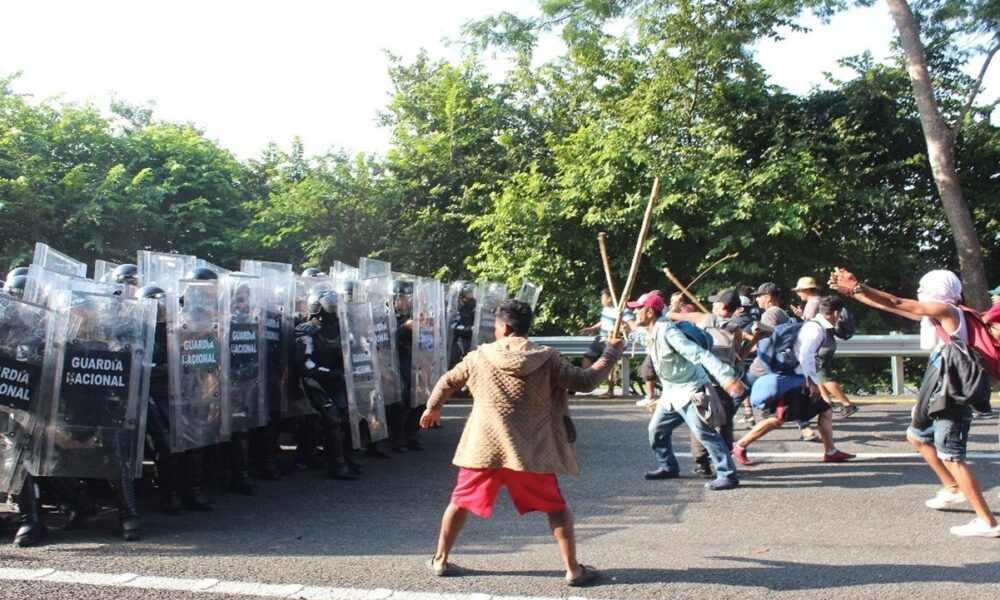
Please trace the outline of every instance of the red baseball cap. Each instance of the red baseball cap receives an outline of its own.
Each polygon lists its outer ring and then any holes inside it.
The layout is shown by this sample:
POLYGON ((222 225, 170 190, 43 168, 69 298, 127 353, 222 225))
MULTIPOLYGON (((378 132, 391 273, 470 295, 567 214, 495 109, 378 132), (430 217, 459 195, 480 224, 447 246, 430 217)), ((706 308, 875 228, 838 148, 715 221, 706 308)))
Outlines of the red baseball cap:
POLYGON ((628 308, 651 308, 657 313, 661 313, 666 306, 664 299, 658 294, 654 292, 648 292, 641 295, 637 300, 627 303, 628 308))

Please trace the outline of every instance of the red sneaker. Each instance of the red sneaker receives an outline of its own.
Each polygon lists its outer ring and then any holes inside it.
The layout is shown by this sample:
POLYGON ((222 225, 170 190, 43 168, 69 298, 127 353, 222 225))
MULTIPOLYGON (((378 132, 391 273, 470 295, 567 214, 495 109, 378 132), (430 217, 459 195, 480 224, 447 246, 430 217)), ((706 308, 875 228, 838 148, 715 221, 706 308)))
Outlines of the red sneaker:
POLYGON ((747 466, 754 464, 754 461, 748 458, 746 448, 741 447, 734 443, 731 453, 734 459, 735 460, 742 465, 747 466))
POLYGON ((848 453, 843 452, 839 450, 835 450, 834 454, 824 454, 823 462, 844 462, 856 458, 856 455, 848 453))

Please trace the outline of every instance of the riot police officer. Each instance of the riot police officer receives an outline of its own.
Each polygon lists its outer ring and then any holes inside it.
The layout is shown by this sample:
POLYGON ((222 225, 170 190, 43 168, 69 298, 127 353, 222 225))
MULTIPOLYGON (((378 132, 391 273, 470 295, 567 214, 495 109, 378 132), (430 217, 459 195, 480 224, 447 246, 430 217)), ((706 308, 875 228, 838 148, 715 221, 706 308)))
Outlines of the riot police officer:
POLYGON ((327 456, 328 477, 340 480, 356 480, 361 471, 359 465, 353 461, 350 452, 350 425, 348 413, 347 391, 345 386, 343 353, 341 343, 341 329, 337 309, 338 298, 336 292, 321 288, 311 292, 308 301, 309 319, 295 327, 296 364, 301 387, 313 408, 320 414, 320 421, 325 439, 324 446, 327 456))
POLYGON ((387 418, 394 450, 399 452, 405 449, 422 450, 423 446, 419 436, 419 421, 420 413, 412 405, 412 392, 413 320, 413 299, 414 285, 412 281, 396 279, 392 284, 393 298, 397 324, 396 336, 400 377, 400 386, 403 410, 402 414, 387 418), (402 434, 393 435, 393 430, 401 428, 402 434), (401 416, 403 422, 393 422, 401 416))
POLYGON ((455 311, 449 324, 452 335, 452 342, 449 354, 449 368, 452 368, 460 362, 471 348, 472 334, 475 319, 476 301, 475 296, 476 286, 471 283, 464 283, 459 291, 455 311))

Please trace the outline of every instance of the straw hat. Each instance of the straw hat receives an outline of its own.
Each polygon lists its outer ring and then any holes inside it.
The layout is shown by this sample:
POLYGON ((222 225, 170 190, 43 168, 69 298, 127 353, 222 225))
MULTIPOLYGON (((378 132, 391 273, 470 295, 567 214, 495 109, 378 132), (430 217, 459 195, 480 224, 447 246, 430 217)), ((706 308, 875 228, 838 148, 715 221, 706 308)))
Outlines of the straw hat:
POLYGON ((818 285, 813 277, 800 277, 797 282, 796 286, 791 290, 796 292, 804 290, 813 289, 819 289, 818 285))

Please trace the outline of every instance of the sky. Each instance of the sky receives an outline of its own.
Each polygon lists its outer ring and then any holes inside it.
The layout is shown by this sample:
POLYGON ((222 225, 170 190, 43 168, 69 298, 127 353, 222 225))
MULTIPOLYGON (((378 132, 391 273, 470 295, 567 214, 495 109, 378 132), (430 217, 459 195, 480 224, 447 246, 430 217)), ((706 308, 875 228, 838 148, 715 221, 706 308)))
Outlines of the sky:
MULTIPOLYGON (((505 10, 522 16, 534 12, 535 0, 288 0, 284 2, 253 0, 174 0, 170 2, 139 0, 0 0, 0 78, 21 70, 13 90, 39 98, 58 97, 66 101, 90 102, 106 110, 113 95, 132 104, 154 104, 154 117, 173 122, 191 122, 243 159, 254 157, 272 141, 287 149, 296 134, 302 139, 307 155, 333 149, 385 154, 390 133, 376 125, 376 116, 390 98, 387 51, 409 62, 424 48, 432 58, 457 59, 460 50, 444 41, 457 39, 464 22, 505 10)), ((888 45, 895 32, 884 3, 867 9, 856 9, 838 17, 828 26, 813 22, 814 30, 807 34, 789 33, 784 41, 763 43, 757 55, 775 83, 796 94, 823 83, 823 71, 837 72, 836 59, 870 50, 878 61, 888 56, 888 45)), ((994 98, 1000 91, 1000 66, 994 66, 983 97, 994 98)), ((559 42, 551 40, 540 48, 540 55, 559 53, 559 42)))

